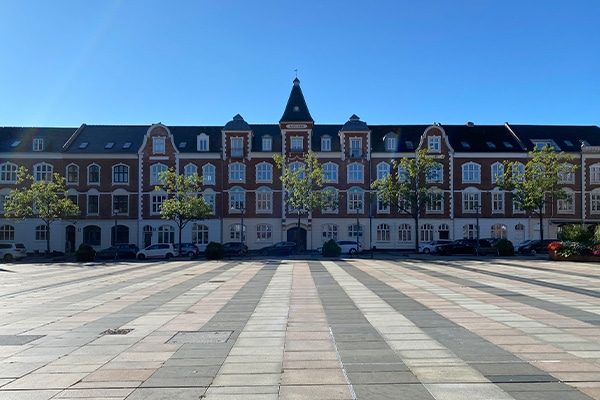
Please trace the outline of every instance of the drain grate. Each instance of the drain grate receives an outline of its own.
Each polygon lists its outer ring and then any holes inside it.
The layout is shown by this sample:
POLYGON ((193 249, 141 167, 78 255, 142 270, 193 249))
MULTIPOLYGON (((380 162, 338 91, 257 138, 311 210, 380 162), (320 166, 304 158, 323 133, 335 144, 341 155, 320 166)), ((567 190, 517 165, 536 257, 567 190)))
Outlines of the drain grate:
POLYGON ((132 331, 134 330, 132 329, 108 329, 100 333, 101 337, 103 335, 126 335, 132 331))
POLYGON ((46 336, 44 335, 0 335, 0 346, 8 346, 23 345, 46 336))
POLYGON ((211 280, 207 283, 223 283, 227 281, 224 280, 211 280))
POLYGON ((234 331, 180 331, 167 341, 167 343, 176 344, 210 344, 225 343, 230 337, 234 331))

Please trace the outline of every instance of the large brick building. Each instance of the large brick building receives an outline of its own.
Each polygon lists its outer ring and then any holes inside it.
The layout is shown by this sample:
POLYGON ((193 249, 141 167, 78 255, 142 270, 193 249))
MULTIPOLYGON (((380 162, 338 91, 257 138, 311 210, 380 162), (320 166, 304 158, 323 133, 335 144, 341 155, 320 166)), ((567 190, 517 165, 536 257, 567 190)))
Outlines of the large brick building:
MULTIPOLYGON (((274 154, 283 154, 300 163, 305 151, 312 150, 324 164, 327 185, 338 192, 338 209, 315 211, 301 219, 300 236, 309 249, 318 247, 328 238, 355 240, 358 232, 364 247, 391 248, 412 248, 417 234, 421 240, 474 236, 479 216, 481 237, 504 236, 515 242, 540 236, 538 220, 527 215, 494 182, 504 160, 527 161, 527 153, 533 148, 549 144, 572 155, 578 171, 562 178, 570 198, 555 202, 546 209, 545 231, 553 238, 561 224, 572 222, 597 223, 600 219, 600 127, 594 126, 486 125, 368 125, 353 114, 345 124, 316 124, 310 114, 297 78, 279 124, 249 124, 239 114, 222 126, 166 126, 160 123, 147 126, 101 126, 84 124, 77 128, 0 128, 0 205, 15 183, 17 166, 26 166, 37 179, 47 179, 53 171, 65 175, 71 198, 78 203, 82 213, 78 218, 53 224, 51 235, 52 248, 62 250, 86 242, 98 248, 109 246, 112 241, 137 243, 140 247, 153 243, 176 240, 174 225, 161 219, 158 213, 164 194, 154 190, 159 172, 172 166, 184 174, 197 173, 203 177, 203 195, 214 207, 214 216, 187 226, 182 240, 198 242, 201 247, 211 241, 240 241, 242 215, 244 220, 245 240, 250 248, 259 248, 278 241, 296 237, 297 214, 289 215, 283 202, 279 171, 273 161, 274 154), (391 160, 413 156, 420 147, 439 157, 439 171, 429 184, 434 201, 423 212, 418 230, 410 217, 380 203, 370 191, 370 183, 390 170, 391 160)), ((0 220, 0 241, 21 241, 31 250, 44 250, 46 231, 38 220, 14 221, 0 220)))

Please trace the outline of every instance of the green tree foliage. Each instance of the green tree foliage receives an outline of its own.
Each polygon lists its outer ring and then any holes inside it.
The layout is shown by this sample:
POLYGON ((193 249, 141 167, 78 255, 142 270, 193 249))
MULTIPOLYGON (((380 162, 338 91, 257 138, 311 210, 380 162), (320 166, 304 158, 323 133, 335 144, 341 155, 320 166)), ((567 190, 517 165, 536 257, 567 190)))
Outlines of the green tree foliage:
POLYGON ((55 172, 50 181, 35 181, 33 177, 26 168, 20 167, 17 176, 17 188, 13 189, 8 196, 4 208, 6 217, 15 219, 34 218, 38 218, 43 221, 46 227, 46 252, 50 253, 50 230, 52 222, 71 217, 75 217, 81 213, 79 207, 66 197, 66 191, 65 178, 55 172))
POLYGON ((163 202, 161 206, 160 213, 162 219, 174 221, 178 229, 179 250, 181 251, 182 235, 182 230, 189 222, 206 218, 212 213, 212 209, 198 193, 201 187, 202 181, 201 177, 196 174, 187 177, 177 172, 172 168, 161 173, 159 177, 161 185, 156 187, 155 190, 162 190, 166 192, 167 197, 163 202))
POLYGON ((434 171, 437 167, 441 157, 428 154, 427 149, 418 150, 414 158, 403 158, 392 161, 393 170, 391 174, 376 180, 372 184, 372 189, 376 190, 378 201, 388 205, 394 205, 400 213, 407 214, 411 216, 415 222, 416 231, 415 236, 415 249, 418 253, 419 243, 419 222, 420 214, 424 209, 430 200, 430 191, 427 184, 427 179, 432 177, 434 171))
POLYGON ((530 158, 523 169, 519 169, 516 161, 505 161, 504 166, 504 174, 498 179, 501 189, 513 192, 513 201, 517 202, 523 210, 538 217, 540 225, 540 240, 544 239, 543 225, 544 219, 544 208, 547 203, 550 207, 555 199, 566 199, 566 193, 560 183, 560 177, 576 172, 577 166, 571 163, 572 157, 564 152, 558 152, 552 147, 547 145, 540 149, 535 149, 528 154, 530 158))

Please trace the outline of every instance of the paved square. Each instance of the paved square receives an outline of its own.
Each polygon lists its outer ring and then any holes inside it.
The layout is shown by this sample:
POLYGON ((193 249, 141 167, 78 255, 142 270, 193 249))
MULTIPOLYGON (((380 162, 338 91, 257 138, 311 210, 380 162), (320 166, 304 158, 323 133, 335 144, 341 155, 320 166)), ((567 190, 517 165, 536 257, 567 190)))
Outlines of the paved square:
POLYGON ((403 258, 386 260, 282 261, 201 261, 109 264, 105 265, 50 265, 16 264, 6 266, 0 276, 0 399, 284 399, 432 399, 441 400, 486 399, 561 400, 600 399, 600 265, 520 259, 479 260, 403 258))

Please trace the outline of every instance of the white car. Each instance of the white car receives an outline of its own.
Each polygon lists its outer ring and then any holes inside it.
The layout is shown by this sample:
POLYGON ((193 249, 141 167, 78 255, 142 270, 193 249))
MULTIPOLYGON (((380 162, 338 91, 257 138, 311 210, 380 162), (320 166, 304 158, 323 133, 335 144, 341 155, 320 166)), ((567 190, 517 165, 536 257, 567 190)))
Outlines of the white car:
POLYGON ((0 259, 5 262, 10 262, 14 260, 18 260, 23 258, 27 255, 26 253, 26 249, 24 245, 20 243, 14 244, 16 243, 0 243, 0 259))
POLYGON ((450 240, 438 240, 434 241, 426 242, 419 244, 419 253, 428 254, 432 254, 436 252, 436 247, 440 245, 441 245, 453 242, 450 240))
POLYGON ((137 253, 136 258, 140 260, 143 260, 147 258, 160 258, 169 259, 179 254, 177 250, 174 245, 169 243, 170 244, 154 244, 147 247, 141 250, 137 253))
POLYGON ((338 241, 336 242, 341 249, 341 254, 347 254, 354 255, 360 252, 361 250, 361 246, 359 242, 357 247, 357 241, 338 241))

